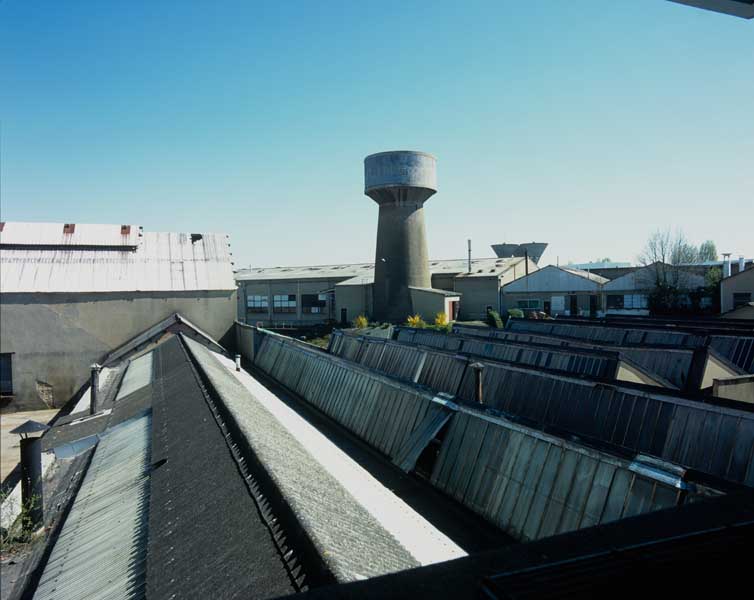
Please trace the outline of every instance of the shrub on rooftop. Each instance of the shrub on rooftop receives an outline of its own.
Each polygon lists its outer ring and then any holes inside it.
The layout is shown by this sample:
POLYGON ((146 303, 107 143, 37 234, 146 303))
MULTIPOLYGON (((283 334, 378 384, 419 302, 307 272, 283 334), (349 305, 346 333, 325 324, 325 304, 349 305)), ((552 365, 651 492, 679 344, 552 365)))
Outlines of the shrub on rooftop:
POLYGON ((412 316, 408 316, 407 321, 407 326, 414 328, 426 328, 426 323, 419 314, 417 314, 412 316))

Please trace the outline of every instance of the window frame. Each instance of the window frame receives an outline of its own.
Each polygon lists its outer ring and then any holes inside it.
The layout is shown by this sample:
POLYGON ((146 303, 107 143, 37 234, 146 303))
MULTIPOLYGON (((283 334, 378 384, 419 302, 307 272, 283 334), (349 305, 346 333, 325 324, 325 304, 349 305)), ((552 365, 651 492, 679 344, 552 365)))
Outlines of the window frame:
POLYGON ((273 313, 282 314, 297 314, 297 299, 296 294, 274 294, 272 307, 273 313))
POLYGON ((247 295, 246 299, 247 305, 247 312, 254 313, 260 313, 267 314, 269 310, 269 296, 261 294, 253 294, 251 295, 247 295))

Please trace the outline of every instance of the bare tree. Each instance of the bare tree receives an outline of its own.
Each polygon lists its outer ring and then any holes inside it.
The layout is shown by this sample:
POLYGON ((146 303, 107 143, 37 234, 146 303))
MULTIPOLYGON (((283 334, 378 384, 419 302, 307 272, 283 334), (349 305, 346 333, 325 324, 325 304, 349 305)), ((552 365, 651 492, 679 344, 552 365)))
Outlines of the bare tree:
POLYGON ((700 262, 702 254, 696 246, 688 241, 683 232, 679 231, 673 233, 670 229, 658 230, 651 234, 643 250, 638 259, 642 265, 653 267, 644 271, 646 279, 645 284, 655 290, 653 294, 655 304, 670 309, 677 307, 682 291, 687 290, 691 287, 693 272, 691 267, 700 262))

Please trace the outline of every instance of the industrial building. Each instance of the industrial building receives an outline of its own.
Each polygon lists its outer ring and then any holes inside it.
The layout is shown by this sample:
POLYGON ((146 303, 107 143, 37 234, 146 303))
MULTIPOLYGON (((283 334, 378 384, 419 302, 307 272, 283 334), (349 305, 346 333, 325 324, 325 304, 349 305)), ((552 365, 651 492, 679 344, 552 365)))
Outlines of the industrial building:
MULTIPOLYGON (((239 319, 249 324, 260 323, 264 326, 309 325, 328 322, 349 323, 361 314, 374 318, 372 295, 374 280, 374 265, 370 263, 352 264, 240 269, 234 274, 239 287, 239 319)), ((451 318, 469 320, 485 318, 487 306, 499 309, 501 287, 507 283, 538 269, 535 261, 519 257, 506 259, 496 258, 480 258, 469 260, 429 260, 431 288, 411 288, 409 294, 413 296, 413 309, 399 320, 403 322, 408 315, 418 312, 427 320, 433 320, 437 312, 443 311, 451 318), (433 295, 436 299, 427 306, 421 296, 433 295)))
POLYGON ((735 274, 725 278, 720 282, 721 292, 721 313, 725 314, 732 311, 751 305, 754 300, 754 268, 744 270, 740 270, 735 274))
POLYGON ((112 225, 6 222, 0 224, 0 351, 3 406, 10 410, 60 407, 88 380, 91 364, 100 361, 112 350, 153 324, 175 313, 180 313, 210 335, 222 340, 232 328, 237 302, 228 237, 222 234, 148 232, 136 225, 112 225))
MULTIPOLYGON (((706 390, 664 384, 662 375, 642 381, 622 378, 632 363, 625 346, 665 349, 668 341, 695 354, 706 340, 698 331, 601 326, 604 331, 567 318, 556 332, 577 339, 615 340, 619 352, 491 338, 492 332, 526 333, 529 326, 546 336, 557 322, 514 320, 507 330, 477 327, 487 338, 469 334, 469 326, 449 334, 400 328, 390 340, 337 331, 327 351, 255 326, 235 324, 236 359, 216 340, 196 327, 173 328, 186 320, 178 315, 143 331, 108 354, 103 371, 80 401, 43 433, 39 447, 53 464, 42 490, 44 528, 35 551, 2 569, 13 585, 8 599, 76 597, 105 592, 129 598, 280 597, 300 593, 313 597, 428 597, 451 593, 456 598, 503 597, 524 585, 517 564, 576 577, 607 547, 599 572, 631 574, 622 557, 636 545, 664 554, 663 565, 675 564, 691 552, 713 578, 723 565, 714 558, 748 538, 754 506, 754 413, 747 402, 734 397, 720 398, 706 390), (702 546, 680 541, 689 535, 702 546)), ((744 365, 741 349, 754 341, 738 323, 713 343, 744 365)), ((603 580, 586 578, 579 589, 604 588, 603 580)), ((747 382, 733 382, 733 388, 749 396, 747 382)), ((693 356, 685 372, 698 382, 693 356)))
POLYGON ((515 308, 527 311, 532 310, 541 311, 549 315, 596 316, 602 309, 602 286, 610 280, 583 270, 549 265, 504 286, 502 296, 502 308, 506 310, 515 308))
POLYGON ((659 262, 640 267, 595 268, 594 271, 575 268, 571 265, 563 267, 550 265, 506 285, 502 289, 501 306, 504 310, 516 308, 526 311, 540 311, 552 316, 567 316, 600 317, 607 315, 625 315, 646 316, 650 313, 649 298, 656 288, 658 281, 665 281, 682 292, 680 299, 689 307, 693 306, 692 296, 698 296, 699 309, 710 308, 713 299, 707 294, 701 293, 709 285, 708 274, 712 269, 719 269, 722 279, 721 284, 726 310, 732 310, 736 301, 744 304, 748 287, 743 282, 751 279, 746 273, 737 285, 736 274, 754 272, 754 261, 741 257, 737 262, 725 261, 710 261, 697 264, 671 265, 659 262))

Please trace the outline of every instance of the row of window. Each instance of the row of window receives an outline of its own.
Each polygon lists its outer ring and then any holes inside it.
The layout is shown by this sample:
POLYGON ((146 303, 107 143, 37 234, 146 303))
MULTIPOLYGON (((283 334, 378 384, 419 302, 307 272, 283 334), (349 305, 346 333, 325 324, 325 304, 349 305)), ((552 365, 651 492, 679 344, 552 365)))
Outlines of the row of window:
POLYGON ((644 294, 619 294, 617 295, 607 295, 607 309, 644 309, 648 308, 648 296, 644 294))
MULTIPOLYGON (((302 294, 301 298, 302 312, 306 314, 320 314, 326 312, 327 304, 327 294, 302 294)), ((274 313, 297 313, 297 298, 295 294, 272 295, 272 309, 274 313)), ((247 298, 247 306, 248 312, 255 313, 268 313, 269 307, 269 297, 265 295, 249 295, 247 298)))

